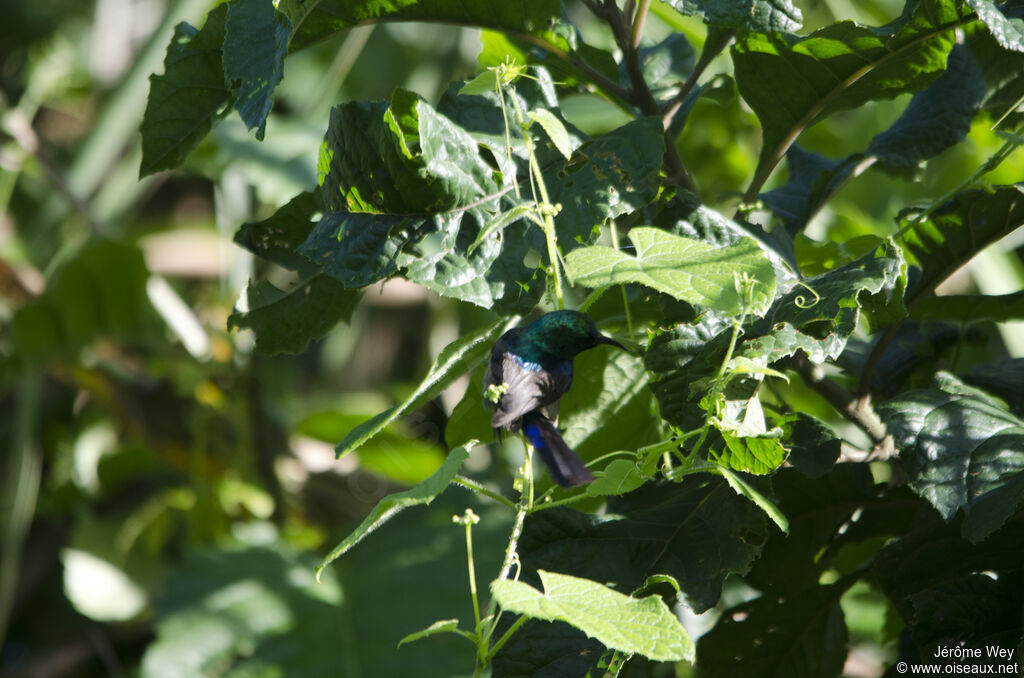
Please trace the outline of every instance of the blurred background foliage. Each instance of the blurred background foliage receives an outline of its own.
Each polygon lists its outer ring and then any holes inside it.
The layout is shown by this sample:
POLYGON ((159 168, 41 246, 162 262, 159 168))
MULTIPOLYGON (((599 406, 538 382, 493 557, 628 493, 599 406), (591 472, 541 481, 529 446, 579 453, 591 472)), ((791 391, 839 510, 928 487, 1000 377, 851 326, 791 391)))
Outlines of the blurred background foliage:
MULTIPOLYGON (((469 504, 485 518, 476 535, 479 571, 496 571, 508 519, 457 490, 399 518, 315 582, 312 565, 386 493, 426 478, 444 459, 444 423, 467 386, 464 380, 353 455, 335 462, 333 445, 356 424, 403 397, 463 326, 480 326, 483 310, 441 299, 417 286, 392 281, 365 295, 351 320, 298 356, 256 357, 248 335, 227 333, 226 318, 256 263, 231 241, 239 224, 264 217, 315 182, 317 152, 331 106, 343 101, 386 98, 401 85, 435 102, 450 82, 476 74, 481 32, 444 25, 394 24, 360 27, 289 58, 263 143, 256 141, 236 115, 226 118, 177 171, 138 179, 141 118, 152 72, 159 72, 173 26, 182 19, 198 25, 213 4, 208 0, 59 0, 11 3, 0 26, 0 389, 1 554, 0 559, 0 676, 182 676, 457 675, 470 669, 468 649, 445 636, 395 649, 398 639, 438 618, 470 616, 461 530, 449 522, 469 504)), ((817 217, 809 234, 842 243, 857 235, 892 233, 894 206, 940 194, 983 163, 1001 144, 982 115, 967 138, 910 180, 873 171, 858 177, 817 217)), ((737 206, 760 147, 756 117, 737 97, 727 57, 719 59, 715 95, 702 97, 692 110, 681 154, 708 202, 722 210, 737 206)), ((833 158, 853 152, 898 117, 904 98, 833 116, 804 135, 801 144, 833 158)), ((847 669, 870 676, 882 665, 885 607, 879 594, 860 586, 844 597, 859 662, 847 669)), ((952 284, 989 293, 1019 289, 1024 279, 1014 242, 1003 242, 952 284)), ((805 33, 843 17, 879 24, 901 11, 895 0, 805 2, 805 33)), ((582 94, 566 97, 562 112, 591 135, 623 123, 622 113, 602 99, 582 94)), ((649 41, 680 30, 699 46, 705 26, 654 2, 649 41)), ((471 470, 508 485, 517 450, 512 443, 507 457, 478 450, 471 470)), ((814 394, 795 385, 775 387, 793 409, 831 416, 814 394)), ((987 177, 995 184, 1020 180, 1020 154, 987 177)), ((580 7, 569 9, 592 44, 607 42, 580 7)), ((1001 328, 1009 355, 1024 355, 1019 328, 1001 328)), ((722 604, 744 598, 737 583, 722 604)), ((703 623, 687 622, 695 636, 703 623)))

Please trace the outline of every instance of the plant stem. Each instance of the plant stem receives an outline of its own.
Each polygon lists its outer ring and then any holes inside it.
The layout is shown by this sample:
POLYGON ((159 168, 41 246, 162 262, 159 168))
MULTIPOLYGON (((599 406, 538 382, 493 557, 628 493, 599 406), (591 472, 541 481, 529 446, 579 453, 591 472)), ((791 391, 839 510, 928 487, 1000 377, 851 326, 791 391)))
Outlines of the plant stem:
MULTIPOLYGON (((634 332, 625 286, 623 283, 620 287, 627 324, 628 331, 630 340, 633 340, 634 332)), ((619 250, 619 241, 616 223, 613 219, 611 222, 610 231, 613 247, 615 250, 619 250)))
POLYGON ((489 663, 511 637, 529 618, 525 615, 518 618, 495 644, 485 658, 486 663, 489 663))
POLYGON ((478 482, 466 477, 459 475, 454 478, 455 483, 489 498, 501 504, 514 511, 516 510, 516 504, 507 498, 487 488, 478 482))

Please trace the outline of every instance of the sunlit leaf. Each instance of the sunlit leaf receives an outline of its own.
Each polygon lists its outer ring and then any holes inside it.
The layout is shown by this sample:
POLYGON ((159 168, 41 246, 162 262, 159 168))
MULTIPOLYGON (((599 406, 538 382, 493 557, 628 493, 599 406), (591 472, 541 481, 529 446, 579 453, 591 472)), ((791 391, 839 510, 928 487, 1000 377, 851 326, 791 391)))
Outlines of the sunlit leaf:
POLYGON ((491 590, 499 604, 506 610, 548 621, 564 621, 602 642, 607 647, 630 653, 641 654, 657 661, 693 660, 693 643, 676 617, 660 598, 653 596, 636 599, 610 589, 599 583, 571 576, 540 570, 538 574, 543 584, 543 593, 522 582, 504 579, 491 582, 491 590))

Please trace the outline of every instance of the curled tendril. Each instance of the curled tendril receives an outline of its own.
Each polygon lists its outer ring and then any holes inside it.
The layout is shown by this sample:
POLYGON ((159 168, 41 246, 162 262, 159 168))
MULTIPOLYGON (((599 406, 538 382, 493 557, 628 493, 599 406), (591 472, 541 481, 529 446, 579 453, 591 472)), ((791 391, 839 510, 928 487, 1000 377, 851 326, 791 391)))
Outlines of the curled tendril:
POLYGON ((814 295, 814 300, 810 302, 802 295, 797 295, 794 300, 795 305, 799 308, 806 309, 813 307, 820 301, 820 294, 815 291, 812 287, 801 281, 798 281, 797 284, 807 289, 810 293, 814 295))

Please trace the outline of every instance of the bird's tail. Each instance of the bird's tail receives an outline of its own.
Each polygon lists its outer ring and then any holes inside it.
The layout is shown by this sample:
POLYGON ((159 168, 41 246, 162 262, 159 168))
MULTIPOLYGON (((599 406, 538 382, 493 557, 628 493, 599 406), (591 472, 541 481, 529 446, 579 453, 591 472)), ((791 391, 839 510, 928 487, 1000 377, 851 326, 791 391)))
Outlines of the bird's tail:
POLYGON ((540 412, 532 411, 523 416, 521 429, 533 448, 539 452, 553 480, 563 487, 580 485, 591 481, 593 477, 580 458, 565 442, 554 424, 540 412))

